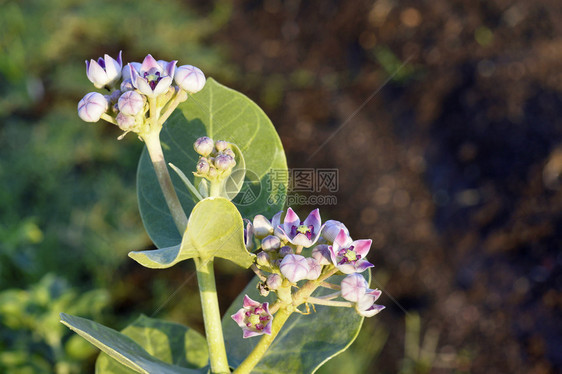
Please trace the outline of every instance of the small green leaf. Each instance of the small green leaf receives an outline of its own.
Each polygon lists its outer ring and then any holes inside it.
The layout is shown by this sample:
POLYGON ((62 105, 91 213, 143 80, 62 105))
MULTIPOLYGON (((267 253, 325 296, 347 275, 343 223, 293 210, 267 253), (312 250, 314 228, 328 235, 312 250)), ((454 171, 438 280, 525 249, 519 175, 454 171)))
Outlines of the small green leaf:
POLYGON ((151 268, 168 268, 183 260, 196 257, 206 261, 211 260, 215 257, 220 257, 231 261, 245 268, 249 267, 253 262, 253 255, 248 252, 244 244, 243 221, 234 204, 227 199, 220 197, 203 199, 192 210, 181 245, 162 249, 145 251, 130 252, 129 256, 144 266, 151 268))
MULTIPOLYGON (((200 369, 204 368, 208 363, 209 356, 206 342, 203 336, 194 330, 182 325, 157 319, 153 319, 143 315, 130 325, 125 328, 121 333, 129 337, 142 347, 151 355, 167 363, 187 368, 200 369)), ((96 374, 108 373, 117 374, 126 374, 133 373, 133 371, 112 359, 106 354, 102 352, 99 356, 96 362, 96 374)))
MULTIPOLYGON (((358 335, 364 318, 360 316, 351 308, 320 306, 315 306, 316 312, 311 308, 311 313, 307 315, 293 313, 281 330, 258 365, 252 370, 253 374, 313 373, 327 361, 348 348, 358 335)), ((245 293, 254 300, 274 302, 274 296, 272 292, 266 300, 259 295, 256 287, 258 280, 256 276, 237 298, 226 312, 222 321, 229 362, 230 366, 237 367, 245 359, 259 341, 260 337, 243 339, 240 327, 232 320, 231 315, 236 313, 242 306, 245 293)), ((344 276, 332 276, 328 281, 335 284, 339 284, 344 276)), ((304 305, 300 305, 300 309, 304 310, 304 305)), ((317 291, 319 296, 323 294, 317 291)))
POLYGON ((90 320, 62 313, 60 313, 61 322, 87 340, 92 344, 128 368, 140 373, 147 374, 155 373, 170 374, 200 374, 205 372, 204 368, 199 370, 180 367, 170 364, 150 355, 146 350, 129 337, 114 330, 90 320))
MULTIPOLYGON (((242 173, 242 162, 238 161, 231 182, 236 182, 233 191, 241 184, 240 192, 233 200, 243 216, 252 219, 257 213, 271 217, 284 207, 288 181, 287 165, 282 145, 274 127, 264 112, 252 101, 242 94, 226 87, 209 78, 204 89, 198 93, 190 96, 186 102, 182 103, 166 122, 161 133, 161 140, 167 162, 171 162, 185 174, 195 186, 199 189, 196 179, 191 173, 195 168, 198 157, 192 146, 195 140, 202 136, 208 136, 216 140, 224 140, 237 145, 244 159, 245 169, 242 173)), ((162 248, 171 247, 178 244, 181 240, 164 199, 149 156, 145 149, 139 161, 137 176, 137 191, 141 216, 146 230, 157 247, 162 248)), ((172 180, 182 205, 188 216, 196 201, 178 176, 174 174, 172 180)), ((231 186, 227 185, 227 191, 231 191, 231 186)), ((231 198, 233 193, 229 192, 227 196, 231 198)))

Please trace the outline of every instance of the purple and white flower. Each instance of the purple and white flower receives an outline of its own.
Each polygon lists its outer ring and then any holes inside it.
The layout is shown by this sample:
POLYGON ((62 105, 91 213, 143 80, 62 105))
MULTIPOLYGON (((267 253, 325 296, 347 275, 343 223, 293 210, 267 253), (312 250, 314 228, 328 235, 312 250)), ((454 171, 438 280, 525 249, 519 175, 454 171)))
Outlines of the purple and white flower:
POLYGON ((96 88, 101 88, 110 86, 117 82, 121 76, 122 66, 122 53, 120 50, 117 61, 105 53, 104 58, 99 57, 97 61, 92 59, 88 62, 86 59, 86 73, 89 80, 93 83, 96 88))
POLYGON ((177 61, 172 61, 168 63, 164 69, 150 54, 147 55, 138 69, 131 64, 129 64, 132 85, 142 93, 150 97, 156 97, 167 92, 172 83, 172 82, 176 68, 177 61))
POLYGON ((358 272, 362 272, 366 269, 375 266, 365 259, 369 251, 372 241, 371 239, 363 240, 350 241, 349 237, 342 228, 333 243, 333 245, 329 247, 332 262, 342 273, 349 274, 358 272))
POLYGON ((268 334, 271 335, 271 328, 273 317, 269 311, 267 302, 263 303, 256 302, 246 295, 245 295, 242 308, 230 317, 243 329, 243 338, 247 338, 264 334, 268 334))
POLYGON ((376 304, 375 303, 380 296, 381 295, 381 291, 377 289, 373 290, 369 289, 356 304, 355 308, 359 315, 366 317, 371 317, 377 314, 385 308, 385 306, 376 304))
POLYGON ((319 237, 319 235, 322 229, 321 220, 318 209, 313 210, 304 221, 300 221, 298 215, 289 207, 285 216, 283 225, 273 227, 277 229, 276 232, 283 239, 294 245, 301 246, 308 248, 315 244, 319 237))
POLYGON ((290 254, 283 258, 280 264, 280 270, 283 276, 288 279, 292 283, 296 283, 301 280, 306 279, 310 270, 309 264, 306 258, 300 255, 290 254))
POLYGON ((190 65, 183 65, 178 67, 174 77, 176 84, 182 89, 192 94, 200 91, 205 86, 206 80, 204 73, 198 68, 190 65))
POLYGON ((82 98, 78 104, 78 114, 80 118, 86 122, 95 122, 99 121, 101 117, 108 109, 108 102, 106 98, 101 94, 96 92, 92 92, 87 94, 82 98))

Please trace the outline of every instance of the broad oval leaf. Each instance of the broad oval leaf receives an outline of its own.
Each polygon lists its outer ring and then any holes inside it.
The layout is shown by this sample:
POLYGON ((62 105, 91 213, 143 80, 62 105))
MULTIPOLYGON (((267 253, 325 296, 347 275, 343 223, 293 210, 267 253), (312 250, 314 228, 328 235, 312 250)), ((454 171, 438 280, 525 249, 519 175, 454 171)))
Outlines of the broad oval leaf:
MULTIPOLYGON (((244 157, 245 165, 244 177, 240 192, 233 201, 237 206, 244 217, 252 219, 257 213, 270 217, 283 208, 285 201, 288 179, 286 159, 281 142, 275 129, 268 117, 254 102, 242 94, 226 87, 209 78, 204 89, 183 102, 166 122, 161 133, 161 139, 166 160, 177 167, 196 185, 193 175, 198 156, 193 149, 193 144, 200 136, 208 136, 216 140, 225 140, 238 146, 244 157)), ((157 247, 162 248, 175 246, 182 240, 174 224, 161 191, 146 148, 140 158, 137 174, 137 191, 141 216, 146 230, 157 247)), ((196 201, 177 175, 171 173, 173 182, 183 207, 188 216, 196 201)), ((242 175, 238 171, 234 177, 242 175)))
POLYGON ((151 268, 167 268, 183 260, 197 257, 204 261, 211 260, 215 257, 220 257, 231 261, 245 268, 249 267, 253 262, 253 255, 248 252, 244 243, 244 224, 240 214, 232 202, 225 198, 217 197, 201 200, 193 209, 189 218, 187 227, 183 237, 181 245, 157 250, 130 252, 129 256, 144 266, 151 268))
MULTIPOLYGON (((186 368, 201 369, 205 368, 208 364, 209 355, 205 338, 200 334, 194 330, 182 325, 141 315, 138 319, 121 331, 121 333, 129 337, 143 348, 151 355, 167 363, 186 368)), ((96 363, 96 374, 103 374, 107 373, 118 374, 130 374, 135 372, 121 364, 103 352, 98 356, 96 363)))
MULTIPOLYGON (((321 306, 315 306, 316 312, 311 308, 311 313, 307 316, 295 312, 291 315, 262 359, 252 371, 253 374, 313 373, 327 361, 348 348, 358 335, 364 318, 358 315, 354 309, 348 308, 321 306)), ((257 288, 258 278, 254 277, 225 313, 222 321, 229 363, 233 367, 238 367, 259 341, 260 337, 243 339, 240 327, 232 320, 231 315, 236 313, 241 307, 245 293, 254 300, 274 302, 273 292, 265 299, 258 294, 257 288)), ((344 276, 332 276, 328 281, 335 284, 339 284, 344 276)), ((323 294, 317 291, 319 296, 323 294)))
POLYGON ((200 369, 193 369, 185 368, 170 364, 150 355, 146 350, 129 337, 119 332, 90 320, 79 317, 61 313, 61 322, 84 338, 92 344, 128 368, 136 372, 146 374, 156 373, 167 374, 199 374, 207 372, 204 368, 200 369))

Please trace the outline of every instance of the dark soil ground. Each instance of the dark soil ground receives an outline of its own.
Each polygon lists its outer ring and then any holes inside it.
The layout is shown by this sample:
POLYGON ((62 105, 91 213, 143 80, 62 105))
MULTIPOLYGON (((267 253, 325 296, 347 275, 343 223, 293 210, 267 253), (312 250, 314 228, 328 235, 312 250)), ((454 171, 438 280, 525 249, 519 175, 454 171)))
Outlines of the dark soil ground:
MULTIPOLYGON (((366 372, 397 372, 403 355, 404 315, 402 308, 420 313, 423 327, 439 330, 438 361, 431 372, 518 373, 555 373, 562 369, 562 69, 562 2, 553 0, 429 1, 273 1, 236 1, 234 16, 216 41, 229 46, 228 53, 240 67, 241 76, 228 83, 259 101, 278 128, 292 168, 339 168, 338 206, 320 206, 323 216, 346 221, 354 237, 375 239, 371 258, 377 266, 373 275, 389 274, 382 301, 388 308, 376 318, 390 330, 390 337, 379 359, 366 372), (463 352, 468 352, 469 361, 448 360, 463 352)), ((304 213, 313 206, 300 206, 304 213)))

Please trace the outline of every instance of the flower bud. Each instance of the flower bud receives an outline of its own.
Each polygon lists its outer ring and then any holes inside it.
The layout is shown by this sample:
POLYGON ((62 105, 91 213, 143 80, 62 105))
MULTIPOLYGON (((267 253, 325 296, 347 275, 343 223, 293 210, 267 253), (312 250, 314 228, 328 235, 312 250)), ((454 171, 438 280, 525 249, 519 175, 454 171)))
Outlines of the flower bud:
POLYGON ((263 239, 261 243, 261 246, 263 250, 268 252, 273 251, 279 248, 281 244, 281 242, 279 238, 275 236, 270 235, 263 239))
POLYGON ((306 258, 300 255, 291 254, 284 257, 280 264, 280 270, 284 277, 288 279, 291 283, 295 283, 306 278, 310 269, 306 258))
POLYGON ((368 289, 368 284, 365 278, 361 275, 357 273, 352 273, 343 279, 341 283, 341 289, 342 297, 347 300, 353 302, 357 302, 363 298, 368 289))
POLYGON ((257 265, 267 267, 271 266, 270 265, 270 257, 268 253, 262 251, 257 254, 256 261, 257 265))
POLYGON ((322 270, 322 265, 321 265, 313 258, 306 258, 307 261, 309 266, 309 270, 307 274, 306 279, 310 280, 314 280, 318 279, 321 274, 322 270))
POLYGON ((236 163, 232 157, 228 155, 224 154, 220 154, 215 157, 214 165, 215 165, 217 169, 224 171, 229 169, 233 167, 236 163))
POLYGON ((131 75, 131 68, 136 69, 137 72, 140 71, 141 65, 141 63, 137 62, 131 62, 122 68, 122 75, 123 81, 131 80, 132 76, 131 75))
POLYGON ((267 277, 266 284, 270 290, 277 290, 282 284, 282 279, 280 275, 275 273, 273 274, 272 274, 267 277))
POLYGON ((257 214, 254 218, 253 223, 254 229, 254 233, 257 238, 261 239, 269 235, 273 234, 273 227, 271 223, 265 216, 257 214))
POLYGON ((215 148, 216 148, 218 152, 222 152, 229 148, 229 143, 223 140, 219 140, 215 142, 215 148))
POLYGON ((210 166, 206 158, 203 157, 199 159, 199 160, 196 167, 198 173, 201 174, 206 174, 209 172, 210 166))
MULTIPOLYGON (((321 234, 324 239, 329 243, 333 243, 341 230, 343 229, 349 238, 349 231, 345 225, 341 222, 334 220, 328 220, 325 224, 321 234)), ((348 241, 351 242, 351 237, 348 241)))
POLYGON ((135 117, 127 115, 122 113, 118 113, 116 117, 116 120, 118 125, 121 130, 126 131, 130 131, 135 127, 136 123, 135 117))
POLYGON ((130 91, 135 89, 130 79, 125 79, 127 80, 122 81, 120 87, 120 91, 123 92, 130 91))
POLYGON ((235 159, 235 154, 233 150, 229 148, 225 149, 222 153, 230 156, 234 159, 235 159))
POLYGON ((329 247, 330 246, 321 244, 322 245, 317 245, 312 251, 312 257, 321 265, 327 265, 332 263, 330 255, 329 247))
POLYGON ((106 99, 102 94, 96 92, 92 92, 85 95, 82 100, 78 103, 78 114, 80 118, 86 122, 95 122, 99 121, 102 115, 107 111, 108 107, 108 103, 106 99))
POLYGON ((208 137, 204 136, 197 139, 194 144, 194 148, 197 153, 205 157, 211 154, 214 148, 214 143, 212 139, 208 137))
POLYGON ((141 112, 144 107, 144 97, 135 91, 127 91, 121 95, 118 100, 118 105, 120 112, 126 115, 134 116, 141 112))
POLYGON ((284 257, 290 254, 294 254, 294 249, 289 246, 284 246, 280 248, 278 252, 281 257, 284 257))
POLYGON ((252 251, 255 247, 254 242, 254 237, 252 223, 247 219, 243 219, 244 223, 246 224, 246 228, 244 230, 244 241, 246 248, 248 251, 252 251))
POLYGON ((182 65, 176 69, 174 79, 177 85, 182 89, 190 93, 195 93, 200 91, 204 86, 206 81, 205 76, 202 71, 198 68, 190 65, 182 65))

